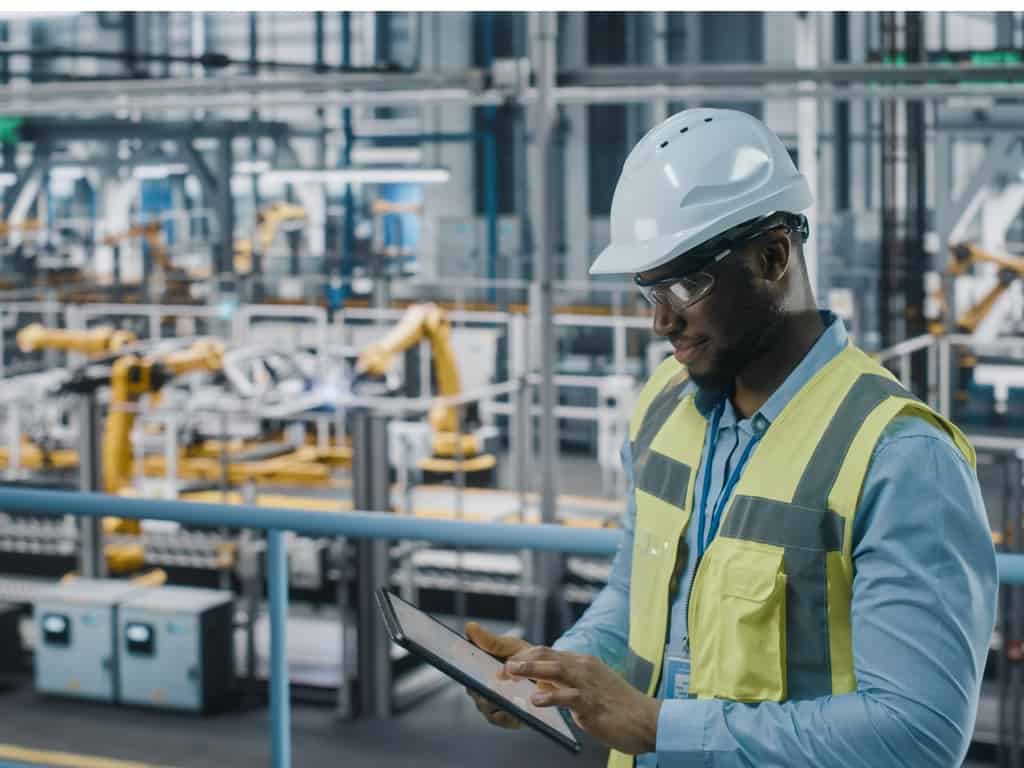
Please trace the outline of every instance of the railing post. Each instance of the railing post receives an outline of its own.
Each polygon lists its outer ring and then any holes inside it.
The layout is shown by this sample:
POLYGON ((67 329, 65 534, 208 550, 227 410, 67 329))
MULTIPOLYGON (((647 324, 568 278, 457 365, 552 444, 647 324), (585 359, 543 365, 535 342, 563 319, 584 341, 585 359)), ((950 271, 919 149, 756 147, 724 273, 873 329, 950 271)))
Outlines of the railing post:
POLYGON ((267 555, 268 577, 268 593, 270 606, 270 694, 272 750, 273 768, 291 768, 290 722, 290 687, 287 650, 288 593, 287 576, 287 553, 284 540, 285 534, 280 530, 269 530, 267 555))
MULTIPOLYGON (((391 644, 379 615, 375 595, 377 589, 387 585, 389 573, 389 541, 379 539, 364 539, 358 542, 357 573, 357 617, 359 716, 381 719, 390 717, 392 706, 392 689, 390 651, 391 644)), ((360 409, 354 413, 353 440, 353 494, 355 508, 360 511, 387 513, 390 509, 388 438, 388 418, 360 409)))

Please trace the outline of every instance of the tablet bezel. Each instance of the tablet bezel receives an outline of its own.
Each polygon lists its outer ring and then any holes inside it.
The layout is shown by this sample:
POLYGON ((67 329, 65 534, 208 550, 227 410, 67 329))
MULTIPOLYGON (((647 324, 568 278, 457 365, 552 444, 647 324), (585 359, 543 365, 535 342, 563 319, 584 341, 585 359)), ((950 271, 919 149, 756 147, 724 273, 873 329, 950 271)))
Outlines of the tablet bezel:
POLYGON ((564 735, 496 691, 479 682, 448 661, 440 657, 405 634, 391 603, 391 599, 397 599, 418 611, 448 632, 477 648, 471 641, 419 608, 384 588, 379 588, 377 598, 385 624, 392 639, 401 646, 414 653, 456 681, 472 689, 488 700, 513 714, 519 719, 576 755, 583 749, 575 725, 570 715, 563 708, 555 708, 576 740, 570 740, 564 735))

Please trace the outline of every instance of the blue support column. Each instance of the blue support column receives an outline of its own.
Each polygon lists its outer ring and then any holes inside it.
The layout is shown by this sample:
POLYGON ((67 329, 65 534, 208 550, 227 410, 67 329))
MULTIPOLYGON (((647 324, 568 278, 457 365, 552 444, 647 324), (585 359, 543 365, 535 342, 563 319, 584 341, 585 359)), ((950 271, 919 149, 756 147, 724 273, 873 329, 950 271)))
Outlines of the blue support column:
POLYGON ((287 652, 288 593, 287 588, 287 554, 284 542, 284 532, 280 530, 268 530, 267 571, 270 614, 270 665, 269 669, 272 754, 272 764, 274 768, 291 768, 290 722, 290 691, 287 652))

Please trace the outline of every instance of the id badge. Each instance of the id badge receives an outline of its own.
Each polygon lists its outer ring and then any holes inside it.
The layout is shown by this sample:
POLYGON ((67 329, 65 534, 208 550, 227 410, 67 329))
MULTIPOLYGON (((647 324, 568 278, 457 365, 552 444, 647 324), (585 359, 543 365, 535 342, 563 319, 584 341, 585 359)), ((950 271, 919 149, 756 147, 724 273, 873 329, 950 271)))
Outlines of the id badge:
POLYGON ((691 661, 689 655, 679 651, 670 652, 666 649, 664 674, 665 686, 665 697, 673 699, 683 699, 688 697, 689 693, 691 670, 691 661))

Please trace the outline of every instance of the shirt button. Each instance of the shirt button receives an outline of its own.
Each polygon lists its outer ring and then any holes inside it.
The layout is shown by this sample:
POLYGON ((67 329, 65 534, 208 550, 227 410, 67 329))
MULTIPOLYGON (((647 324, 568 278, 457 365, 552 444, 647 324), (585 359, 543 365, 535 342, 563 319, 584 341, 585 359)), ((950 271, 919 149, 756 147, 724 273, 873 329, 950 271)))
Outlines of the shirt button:
POLYGON ((759 433, 763 433, 769 427, 768 422, 766 418, 762 415, 758 414, 754 420, 754 426, 755 430, 759 433))

